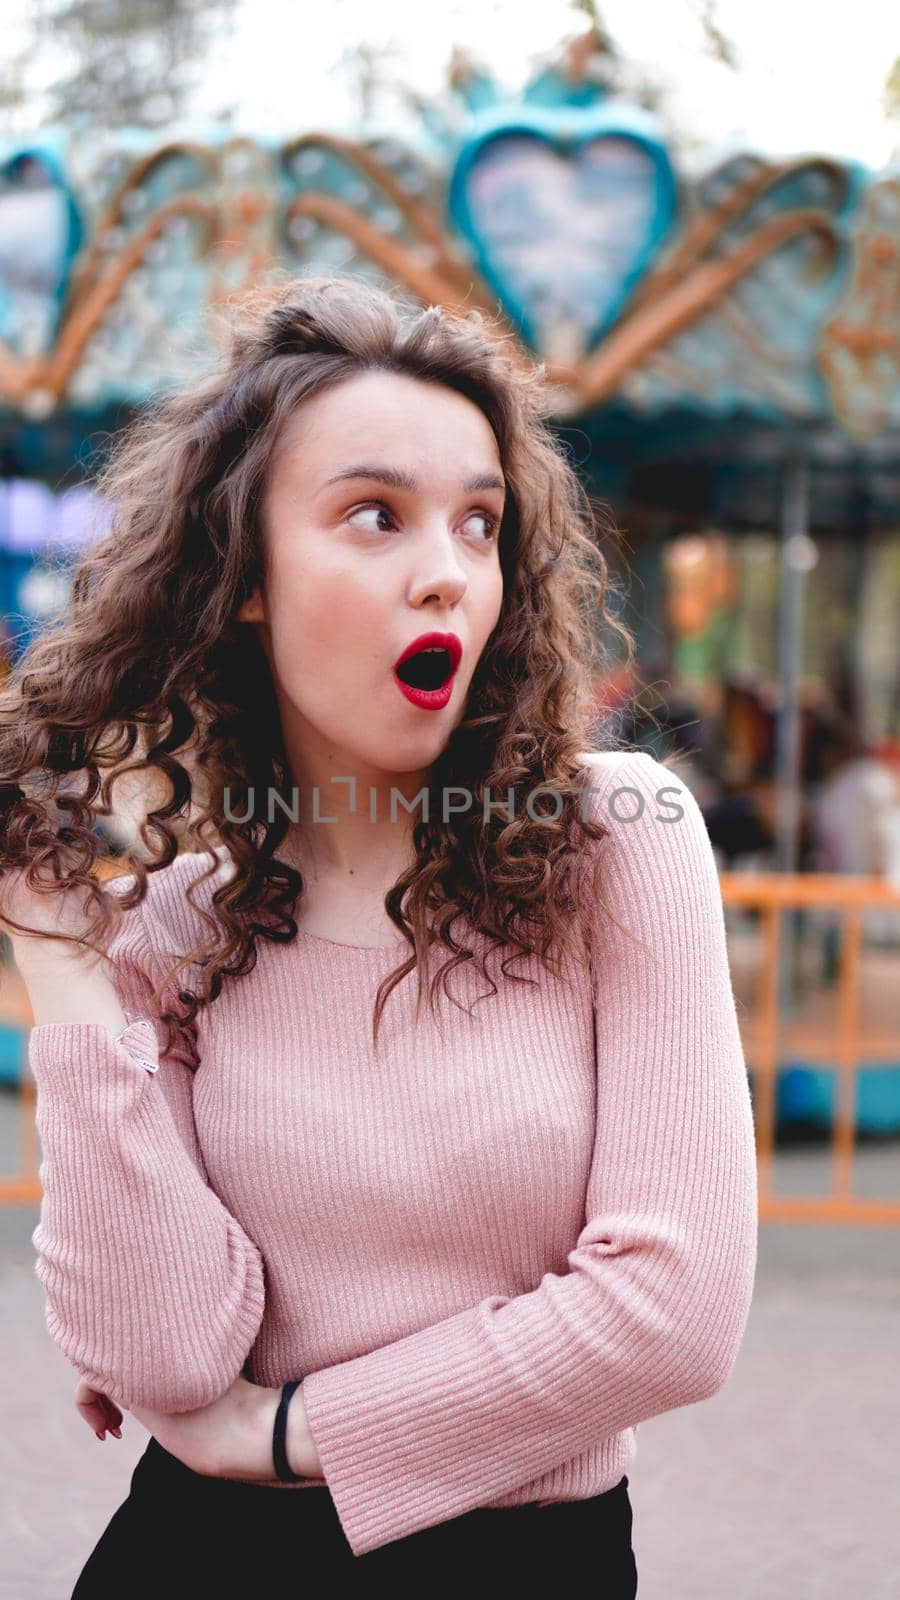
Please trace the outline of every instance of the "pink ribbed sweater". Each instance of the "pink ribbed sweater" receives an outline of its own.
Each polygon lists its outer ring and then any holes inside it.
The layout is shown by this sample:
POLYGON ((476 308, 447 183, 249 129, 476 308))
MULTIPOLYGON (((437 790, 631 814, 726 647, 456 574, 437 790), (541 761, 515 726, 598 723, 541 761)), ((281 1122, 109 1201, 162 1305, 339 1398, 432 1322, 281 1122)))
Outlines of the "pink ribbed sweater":
MULTIPOLYGON (((373 993, 402 950, 346 946, 304 932, 288 947, 261 942, 255 971, 231 981, 199 1019, 189 1051, 161 1057, 162 1027, 141 1020, 168 955, 186 953, 203 924, 184 896, 208 858, 186 854, 151 879, 147 900, 124 918, 113 945, 128 1028, 118 1040, 102 1023, 42 1023, 29 1035, 45 1191, 34 1240, 49 1332, 76 1371, 121 1402, 175 1412, 212 1403, 241 1372, 268 1387, 299 1376, 323 1475, 351 1548, 358 1555, 474 1508, 592 1496, 616 1484, 633 1459, 641 1420, 712 1395, 729 1377, 746 1326, 756 1263, 756 1165, 751 1105, 729 973, 718 875, 702 815, 690 791, 650 754, 617 752, 585 758, 593 812, 607 825, 605 895, 615 914, 647 947, 642 952, 599 915, 590 931, 591 959, 552 979, 534 958, 513 965, 539 982, 518 984, 489 961, 498 993, 462 966, 448 980, 465 1011, 445 999, 414 1028, 415 974, 390 996, 377 1057, 369 1034, 373 993)), ((223 850, 215 876, 195 894, 201 906, 232 864, 223 850)))

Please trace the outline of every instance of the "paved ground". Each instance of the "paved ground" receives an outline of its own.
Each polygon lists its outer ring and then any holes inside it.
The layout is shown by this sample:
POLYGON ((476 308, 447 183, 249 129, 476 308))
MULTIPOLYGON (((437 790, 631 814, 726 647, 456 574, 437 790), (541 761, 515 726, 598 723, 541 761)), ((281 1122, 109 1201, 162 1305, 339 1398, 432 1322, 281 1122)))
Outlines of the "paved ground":
MULTIPOLYGON (((713 1399, 640 1425, 638 1456, 629 1477, 641 1600, 900 1600, 900 1390, 897 1355, 900 1327, 900 1229, 815 1228, 769 1225, 762 1227, 756 1296, 741 1355, 726 1387, 713 1399)), ((0 1597, 4 1600, 69 1600, 74 1577, 116 1506, 127 1494, 130 1473, 146 1442, 146 1431, 127 1415, 121 1441, 95 1439, 73 1410, 75 1376, 44 1330, 42 1291, 34 1273, 30 1235, 39 1215, 35 1207, 0 1209, 0 1469, 4 1491, 0 1521, 0 1597)), ((900 1194, 900 1143, 861 1152, 859 1192, 900 1194)), ((794 1149, 779 1155, 776 1185, 786 1192, 824 1187, 822 1154, 794 1149)))

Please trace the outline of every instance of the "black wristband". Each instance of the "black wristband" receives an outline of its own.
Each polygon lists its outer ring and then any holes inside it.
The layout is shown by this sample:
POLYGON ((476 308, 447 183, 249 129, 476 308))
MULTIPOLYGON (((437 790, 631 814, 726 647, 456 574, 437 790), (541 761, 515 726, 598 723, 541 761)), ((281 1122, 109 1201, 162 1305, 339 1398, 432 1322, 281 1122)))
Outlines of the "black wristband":
POLYGON ((280 1400, 276 1414, 273 1432, 273 1457, 276 1474, 279 1480, 286 1482, 300 1481, 302 1475, 292 1471, 288 1464, 285 1445, 288 1406, 295 1390, 303 1379, 289 1380, 283 1385, 280 1400))

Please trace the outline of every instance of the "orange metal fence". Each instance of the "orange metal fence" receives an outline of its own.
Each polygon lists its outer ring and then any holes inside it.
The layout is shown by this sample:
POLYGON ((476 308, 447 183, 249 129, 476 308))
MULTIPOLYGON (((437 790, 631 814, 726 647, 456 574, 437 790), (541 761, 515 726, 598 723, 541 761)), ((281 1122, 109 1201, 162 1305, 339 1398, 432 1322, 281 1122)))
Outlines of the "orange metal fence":
MULTIPOLYGON (((866 1199, 853 1194, 853 1165, 855 1141, 856 1071, 865 1060, 892 1055, 900 1064, 900 1031, 862 1027, 859 1004, 862 951, 862 916, 868 907, 900 908, 900 890, 881 879, 805 874, 722 874, 720 880, 724 905, 752 909, 760 915, 762 937, 754 1003, 740 1020, 745 1056, 752 1075, 759 1172, 759 1213, 761 1220, 900 1224, 900 1198, 866 1199), (791 1045, 802 1049, 811 1061, 835 1063, 839 1084, 832 1139, 833 1191, 827 1196, 778 1196, 772 1186, 775 1139, 777 1074, 784 1036, 780 983, 785 913, 804 908, 828 908, 840 914, 842 938, 835 1024, 791 1027, 791 1045)), ((35 1086, 29 1074, 24 1073, 18 1092, 18 1174, 0 1179, 0 1204, 39 1204, 43 1192, 38 1176, 40 1154, 35 1119, 35 1086)), ((6 971, 0 986, 0 1020, 28 1029, 32 1020, 26 993, 13 971, 6 971)), ((900 956, 897 952, 897 979, 900 986, 900 956)))
MULTIPOLYGON (((745 1055, 753 1075, 759 1183, 759 1214, 761 1219, 801 1222, 900 1224, 900 1198, 866 1199, 853 1194, 853 1165, 856 1136, 856 1075, 862 1061, 892 1054, 900 1063, 900 1033, 861 1026, 860 995, 863 914, 870 907, 900 908, 900 889, 879 878, 815 874, 760 874, 722 874, 720 878, 724 904, 758 910, 761 918, 762 945, 755 1006, 741 1028, 745 1055), (791 1028, 791 1042, 812 1060, 836 1065, 838 1088, 832 1140, 833 1187, 826 1196, 778 1196, 772 1189, 775 1134, 777 1073, 784 1030, 780 980, 785 911, 824 908, 839 913, 842 935, 835 1024, 791 1028)), ((900 982, 900 952, 895 961, 900 982)))

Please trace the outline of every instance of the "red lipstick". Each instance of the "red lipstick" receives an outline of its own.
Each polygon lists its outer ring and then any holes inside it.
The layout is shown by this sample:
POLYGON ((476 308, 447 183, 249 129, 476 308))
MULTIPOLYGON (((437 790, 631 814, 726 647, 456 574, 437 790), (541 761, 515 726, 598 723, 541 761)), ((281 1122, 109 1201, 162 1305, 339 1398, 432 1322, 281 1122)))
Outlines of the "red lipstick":
POLYGON ((451 633, 430 632, 421 635, 409 644, 394 664, 393 673, 395 683, 408 700, 419 708, 435 710, 443 708, 451 698, 456 672, 462 656, 462 645, 457 636, 451 633), (413 662, 402 675, 398 670, 413 662))

